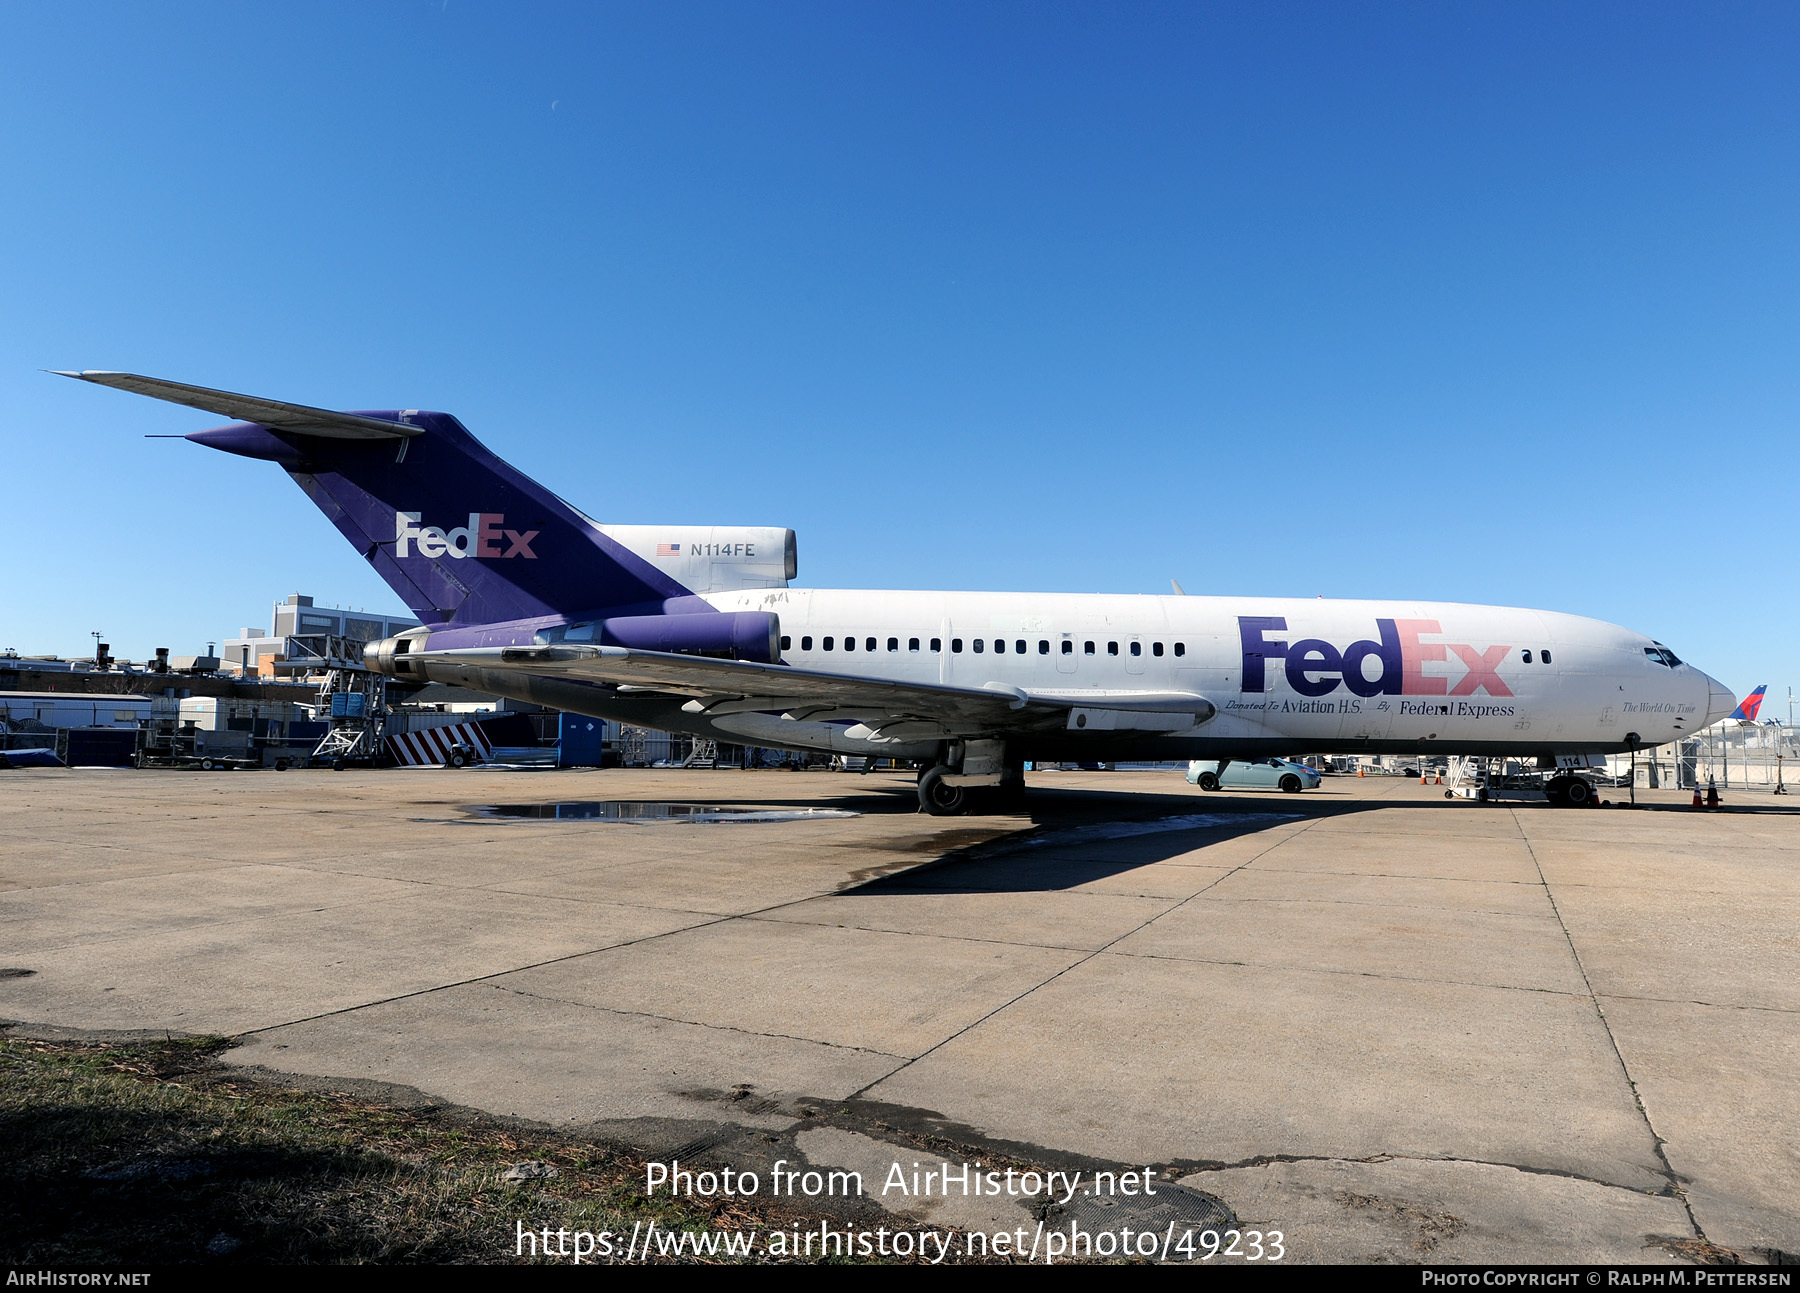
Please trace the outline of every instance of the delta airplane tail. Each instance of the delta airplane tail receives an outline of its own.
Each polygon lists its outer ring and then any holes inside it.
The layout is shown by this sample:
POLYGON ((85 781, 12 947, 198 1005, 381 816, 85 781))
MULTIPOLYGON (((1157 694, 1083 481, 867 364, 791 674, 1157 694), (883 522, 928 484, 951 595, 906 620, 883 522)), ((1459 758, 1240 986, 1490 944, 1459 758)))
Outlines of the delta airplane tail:
POLYGON ((603 610, 616 614, 714 613, 691 591, 612 539, 570 505, 493 454, 448 413, 413 410, 337 412, 245 396, 125 373, 81 372, 61 374, 241 419, 184 437, 200 445, 280 464, 425 625, 458 627, 536 619, 562 619, 603 610))
POLYGON ((1755 724, 1767 690, 1767 684, 1759 686, 1742 700, 1729 717, 1742 723, 1755 724))

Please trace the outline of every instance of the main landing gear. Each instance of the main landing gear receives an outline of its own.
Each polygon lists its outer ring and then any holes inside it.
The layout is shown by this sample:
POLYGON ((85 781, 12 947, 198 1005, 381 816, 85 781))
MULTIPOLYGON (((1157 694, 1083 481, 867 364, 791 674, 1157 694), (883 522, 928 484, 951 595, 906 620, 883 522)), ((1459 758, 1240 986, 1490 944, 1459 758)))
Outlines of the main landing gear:
POLYGON ((952 743, 946 757, 921 773, 918 785, 918 795, 921 811, 940 816, 960 815, 973 809, 986 812, 1013 812, 1022 810, 1025 786, 1023 762, 1004 760, 999 742, 971 741, 964 743, 952 743))
POLYGON ((922 773, 918 785, 918 794, 921 810, 933 815, 959 815, 966 810, 968 795, 964 787, 947 783, 943 778, 951 771, 946 765, 938 764, 922 773))

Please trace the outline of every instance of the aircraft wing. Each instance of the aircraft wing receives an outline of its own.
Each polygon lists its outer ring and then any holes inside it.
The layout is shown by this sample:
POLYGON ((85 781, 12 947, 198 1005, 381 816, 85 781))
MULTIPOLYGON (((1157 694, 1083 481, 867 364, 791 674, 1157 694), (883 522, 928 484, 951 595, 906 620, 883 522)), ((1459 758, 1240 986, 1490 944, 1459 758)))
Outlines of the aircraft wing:
POLYGON ((687 711, 714 717, 746 713, 776 713, 798 720, 851 720, 892 738, 977 736, 1000 730, 1055 730, 1073 726, 1183 731, 1211 718, 1216 707, 1204 697, 1190 692, 1082 688, 1030 690, 996 682, 977 687, 897 681, 739 661, 614 647, 557 645, 541 647, 501 647, 419 652, 403 658, 419 664, 526 673, 687 696, 687 711))

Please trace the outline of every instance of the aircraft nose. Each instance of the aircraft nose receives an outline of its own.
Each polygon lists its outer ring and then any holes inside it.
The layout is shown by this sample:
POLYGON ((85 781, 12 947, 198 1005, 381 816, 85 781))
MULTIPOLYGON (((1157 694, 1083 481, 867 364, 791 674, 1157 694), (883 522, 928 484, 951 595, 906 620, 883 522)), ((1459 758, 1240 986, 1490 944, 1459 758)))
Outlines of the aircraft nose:
POLYGON ((1705 719, 1697 726, 1704 728, 1730 715, 1736 708, 1738 703, 1734 693, 1709 675, 1702 673, 1701 677, 1705 680, 1709 688, 1705 719))

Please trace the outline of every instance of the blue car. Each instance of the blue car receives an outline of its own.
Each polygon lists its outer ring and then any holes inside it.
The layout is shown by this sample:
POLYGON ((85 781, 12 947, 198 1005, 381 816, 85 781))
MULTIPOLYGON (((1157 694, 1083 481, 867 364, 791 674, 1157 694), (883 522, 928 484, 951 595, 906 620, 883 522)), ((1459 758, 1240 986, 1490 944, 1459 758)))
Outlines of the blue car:
POLYGON ((1189 763, 1186 779, 1203 790, 1236 789, 1277 789, 1290 793, 1316 788, 1322 783, 1319 773, 1304 765, 1276 758, 1249 760, 1196 760, 1189 763))

